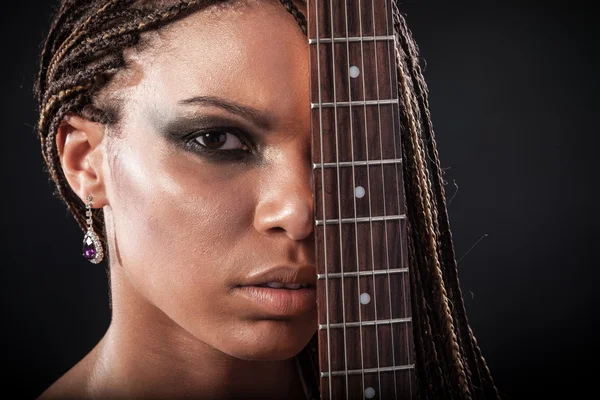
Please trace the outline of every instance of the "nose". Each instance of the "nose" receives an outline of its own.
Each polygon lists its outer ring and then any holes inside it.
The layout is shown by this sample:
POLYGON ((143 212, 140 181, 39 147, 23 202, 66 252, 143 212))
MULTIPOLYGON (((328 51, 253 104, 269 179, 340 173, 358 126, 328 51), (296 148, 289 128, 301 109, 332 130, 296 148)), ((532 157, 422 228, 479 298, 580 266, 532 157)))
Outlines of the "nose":
POLYGON ((254 222, 255 229, 263 235, 275 235, 283 233, 293 240, 303 240, 313 233, 314 206, 313 193, 314 187, 310 156, 305 153, 301 154, 296 150, 293 155, 286 155, 284 161, 266 168, 262 182, 261 195, 255 211, 254 222))

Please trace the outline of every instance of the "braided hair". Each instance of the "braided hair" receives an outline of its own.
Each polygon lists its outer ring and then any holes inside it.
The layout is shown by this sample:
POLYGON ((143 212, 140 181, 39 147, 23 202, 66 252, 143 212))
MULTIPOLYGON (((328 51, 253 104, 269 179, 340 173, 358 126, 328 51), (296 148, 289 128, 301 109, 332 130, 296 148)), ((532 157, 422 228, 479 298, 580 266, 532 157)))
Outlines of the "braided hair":
MULTIPOLYGON (((392 1, 400 112, 401 141, 407 217, 411 292, 417 380, 421 399, 483 399, 500 398, 493 379, 468 322, 459 280, 446 203, 444 185, 428 102, 428 91, 418 60, 418 49, 396 4, 392 1)), ((39 71, 34 89, 40 114, 37 127, 43 156, 47 170, 56 187, 56 195, 64 201, 82 230, 86 229, 85 205, 71 189, 60 166, 56 135, 62 120, 70 113, 82 116, 94 122, 110 125, 118 123, 119 109, 117 104, 100 104, 99 93, 116 73, 127 68, 124 53, 125 48, 141 48, 140 34, 161 28, 203 7, 228 1, 227 0, 62 0, 44 42, 39 71)), ((297 358, 313 395, 317 398, 319 375, 316 334, 297 358)), ((306 19, 291 0, 279 0, 297 22, 305 35, 307 31, 306 19)), ((93 217, 100 240, 106 245, 106 235, 103 212, 99 210, 93 217)))

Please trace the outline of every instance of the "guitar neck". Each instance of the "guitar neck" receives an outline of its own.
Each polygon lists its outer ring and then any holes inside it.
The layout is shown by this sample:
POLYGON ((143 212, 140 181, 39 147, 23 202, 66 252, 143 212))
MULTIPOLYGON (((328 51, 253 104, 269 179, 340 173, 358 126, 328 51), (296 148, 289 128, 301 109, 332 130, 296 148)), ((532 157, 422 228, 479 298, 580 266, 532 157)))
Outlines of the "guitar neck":
POLYGON ((416 392, 408 265, 406 221, 402 170, 397 75, 391 0, 308 0, 308 34, 310 47, 312 148, 315 189, 315 226, 316 262, 318 273, 317 294, 319 321, 318 336, 321 395, 325 399, 352 398, 416 398, 416 392))

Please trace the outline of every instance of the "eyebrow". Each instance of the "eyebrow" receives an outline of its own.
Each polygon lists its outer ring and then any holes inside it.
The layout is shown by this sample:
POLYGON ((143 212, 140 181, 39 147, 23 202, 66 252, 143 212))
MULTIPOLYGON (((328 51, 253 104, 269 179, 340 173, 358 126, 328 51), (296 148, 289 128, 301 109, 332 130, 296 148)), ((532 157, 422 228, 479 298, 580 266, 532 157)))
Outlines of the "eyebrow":
POLYGON ((218 107, 232 113, 240 116, 248 120, 261 129, 268 130, 271 125, 271 121, 262 113, 257 109, 237 103, 215 96, 196 96, 191 98, 179 101, 178 104, 185 105, 193 105, 198 104, 218 107))

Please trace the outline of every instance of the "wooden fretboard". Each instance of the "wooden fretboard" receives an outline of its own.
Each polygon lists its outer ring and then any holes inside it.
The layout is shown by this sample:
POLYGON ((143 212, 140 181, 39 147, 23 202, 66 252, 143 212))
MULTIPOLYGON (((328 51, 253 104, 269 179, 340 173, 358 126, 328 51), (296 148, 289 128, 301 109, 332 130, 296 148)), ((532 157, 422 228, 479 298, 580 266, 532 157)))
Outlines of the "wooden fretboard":
POLYGON ((318 333, 322 399, 407 399, 416 398, 405 210, 404 204, 397 77, 391 0, 308 0, 308 35, 310 48, 312 145, 315 191, 315 227, 319 329, 318 333))

